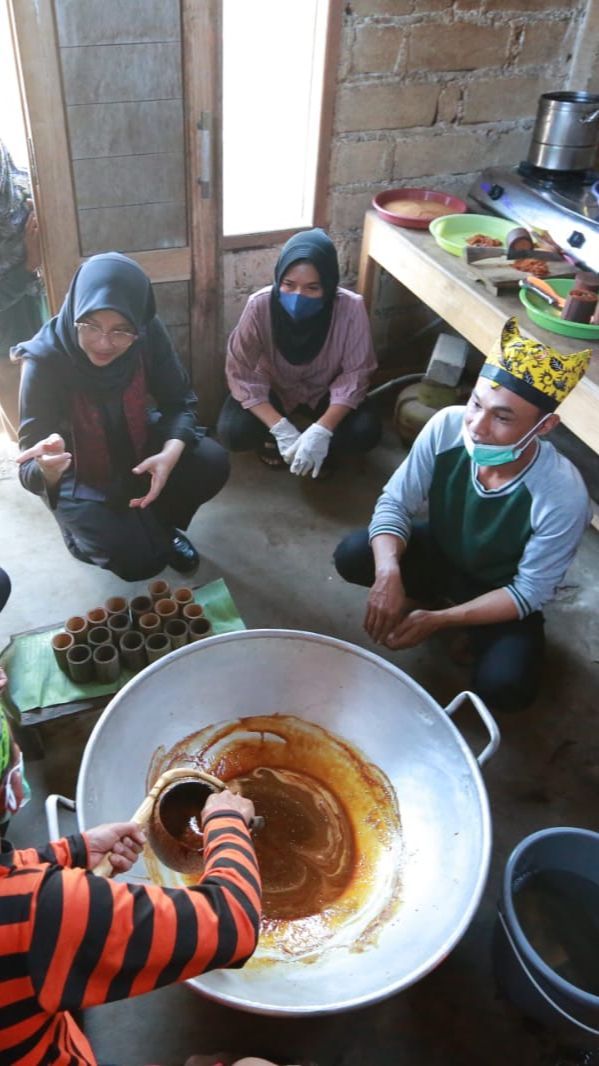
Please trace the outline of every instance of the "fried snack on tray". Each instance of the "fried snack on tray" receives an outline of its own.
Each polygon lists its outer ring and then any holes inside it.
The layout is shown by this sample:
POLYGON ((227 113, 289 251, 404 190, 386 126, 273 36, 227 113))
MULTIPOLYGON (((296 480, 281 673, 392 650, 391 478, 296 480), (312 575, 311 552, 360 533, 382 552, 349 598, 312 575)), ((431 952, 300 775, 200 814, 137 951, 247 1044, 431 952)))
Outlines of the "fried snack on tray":
POLYGON ((514 260, 512 264, 513 268, 519 271, 539 277, 547 277, 549 273, 549 269, 546 263, 542 261, 530 258, 525 258, 514 260))
POLYGON ((503 243, 501 240, 493 238, 484 234, 479 233, 472 236, 466 240, 466 243, 471 246, 501 247, 503 243))

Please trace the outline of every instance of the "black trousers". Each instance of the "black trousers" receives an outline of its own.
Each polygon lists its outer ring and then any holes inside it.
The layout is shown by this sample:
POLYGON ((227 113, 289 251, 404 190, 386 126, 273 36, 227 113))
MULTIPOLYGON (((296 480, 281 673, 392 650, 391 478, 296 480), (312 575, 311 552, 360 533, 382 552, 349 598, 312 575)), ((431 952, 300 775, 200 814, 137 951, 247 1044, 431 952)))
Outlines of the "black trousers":
POLYGON ((229 458, 227 453, 216 441, 205 436, 196 438, 193 444, 187 445, 157 500, 144 510, 128 507, 127 503, 117 507, 108 503, 72 498, 72 480, 64 478, 54 513, 68 549, 77 559, 111 571, 124 580, 135 581, 149 578, 157 574, 167 565, 174 529, 187 529, 197 509, 221 490, 229 476, 229 458))
MULTIPOLYGON (((541 611, 536 611, 521 620, 469 627, 468 631, 475 657, 471 683, 472 687, 490 707, 506 711, 523 709, 535 699, 540 683, 544 650, 544 620, 541 611)), ((446 596, 459 604, 492 590, 451 567, 430 535, 427 525, 416 525, 400 564, 406 595, 421 602, 430 602, 446 596)), ((348 535, 337 547, 333 558, 338 572, 347 581, 371 588, 375 578, 374 556, 368 541, 368 531, 364 529, 348 535)))
POLYGON ((0 568, 0 611, 3 609, 10 595, 11 589, 11 583, 8 575, 4 570, 0 568))
MULTIPOLYGON (((219 417, 217 431, 220 441, 230 452, 258 450, 267 439, 274 440, 265 425, 253 414, 251 409, 245 409, 229 394, 224 404, 219 417)), ((336 449, 356 453, 363 453, 372 449, 379 443, 382 427, 379 415, 370 403, 366 401, 355 410, 349 412, 334 432, 330 450, 333 454, 336 449)), ((307 414, 311 419, 318 419, 330 405, 329 394, 323 397, 314 410, 304 406, 296 409, 299 414, 307 414)), ((271 393, 269 401, 284 416, 282 404, 276 395, 271 393)))

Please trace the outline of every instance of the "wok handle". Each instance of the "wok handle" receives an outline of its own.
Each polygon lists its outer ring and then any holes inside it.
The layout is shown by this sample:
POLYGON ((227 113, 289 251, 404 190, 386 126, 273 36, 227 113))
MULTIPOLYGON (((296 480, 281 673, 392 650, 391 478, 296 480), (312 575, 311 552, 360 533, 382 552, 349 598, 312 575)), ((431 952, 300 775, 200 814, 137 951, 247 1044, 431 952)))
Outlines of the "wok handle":
POLYGON ((496 751, 500 742, 500 733, 497 725, 492 715, 482 700, 475 692, 465 691, 456 696, 444 709, 447 716, 452 716, 467 698, 478 713, 490 736, 490 741, 477 758, 478 765, 482 767, 496 751))
POLYGON ((54 842, 61 838, 58 809, 61 807, 74 813, 76 809, 75 801, 58 794, 50 794, 45 801, 45 808, 46 820, 48 829, 49 841, 54 842))

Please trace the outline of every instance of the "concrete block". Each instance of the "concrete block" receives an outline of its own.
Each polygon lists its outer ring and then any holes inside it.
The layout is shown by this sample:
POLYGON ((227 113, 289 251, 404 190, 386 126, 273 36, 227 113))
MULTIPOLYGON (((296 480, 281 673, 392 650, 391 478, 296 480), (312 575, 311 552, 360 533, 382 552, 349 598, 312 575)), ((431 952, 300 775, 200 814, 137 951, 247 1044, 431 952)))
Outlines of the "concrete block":
POLYGON ((357 16, 396 15, 398 16, 412 13, 412 0, 350 0, 348 13, 357 16))
POLYGON ((571 15, 573 6, 570 0, 484 0, 484 9, 489 12, 498 12, 537 13, 549 10, 559 10, 568 11, 571 15))
POLYGON ((235 259, 238 253, 233 251, 227 251, 223 253, 223 290, 225 294, 233 291, 235 287, 235 259))
POLYGON ((542 64, 546 66, 559 59, 565 62, 568 52, 573 51, 576 27, 574 22, 556 21, 543 21, 530 24, 525 27, 518 66, 525 66, 542 64))
POLYGON ((234 278, 235 288, 247 293, 252 292, 272 282, 274 268, 279 252, 279 248, 260 248, 258 249, 242 250, 234 253, 234 278))
POLYGON ((353 142, 348 141, 339 143, 334 147, 331 171, 331 185, 344 185, 362 182, 378 182, 389 180, 391 176, 393 160, 393 145, 390 141, 382 140, 369 140, 353 142))
POLYGON ((438 95, 438 87, 432 84, 405 85, 398 81, 390 84, 361 84, 341 87, 338 93, 336 115, 336 127, 338 132, 357 132, 370 130, 407 128, 415 126, 430 126, 434 119, 438 95))
POLYGON ((385 26, 366 24, 356 29, 352 53, 352 73, 385 73, 393 71, 397 60, 401 43, 406 31, 400 26, 385 26))
POLYGON ((351 237, 342 236, 331 230, 329 234, 335 245, 337 252, 342 286, 354 288, 358 272, 359 260, 361 249, 361 234, 351 237))
POLYGON ((411 26, 408 44, 407 71, 433 71, 474 70, 484 67, 500 67, 506 58, 510 32, 509 27, 504 25, 489 26, 466 22, 443 24, 434 22, 411 26))
POLYGON ((437 339, 427 367, 426 374, 427 379, 438 384, 452 387, 457 385, 465 367, 468 349, 468 344, 464 338, 445 333, 440 333, 437 339))
POLYGON ((429 176, 459 174, 479 170, 486 166, 497 165, 518 161, 525 156, 530 138, 530 130, 512 130, 508 131, 484 130, 480 131, 472 128, 448 133, 425 133, 397 141, 393 180, 429 176))
POLYGON ((225 337, 228 337, 237 324, 244 308, 247 302, 247 294, 233 290, 225 293, 223 304, 223 324, 225 337))
POLYGON ((342 192, 333 190, 331 194, 331 227, 334 231, 344 233, 349 230, 362 229, 365 212, 370 206, 372 197, 379 187, 373 187, 373 189, 360 192, 342 192))
POLYGON ((522 77, 507 77, 473 82, 466 85, 462 120, 466 123, 485 122, 535 117, 540 94, 550 90, 554 83, 554 79, 539 76, 530 78, 522 77))
POLYGON ((451 83, 444 86, 440 91, 437 112, 437 122, 453 123, 457 120, 463 90, 461 85, 457 83, 451 83))

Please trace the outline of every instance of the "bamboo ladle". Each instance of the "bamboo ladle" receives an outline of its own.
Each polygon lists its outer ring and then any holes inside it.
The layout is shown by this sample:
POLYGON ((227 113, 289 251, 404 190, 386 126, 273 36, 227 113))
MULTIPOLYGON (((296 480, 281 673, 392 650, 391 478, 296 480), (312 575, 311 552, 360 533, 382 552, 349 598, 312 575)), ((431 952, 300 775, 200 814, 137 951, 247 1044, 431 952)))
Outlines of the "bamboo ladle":
MULTIPOLYGON (((189 801, 190 794, 194 817, 197 811, 198 818, 209 795, 225 790, 229 785, 211 774, 194 768, 180 767, 166 771, 159 777, 146 797, 130 819, 147 833, 148 843, 158 859, 171 869, 186 873, 199 873, 203 867, 202 835, 199 829, 193 834, 191 843, 181 840, 173 831, 173 813, 176 809, 178 800, 189 801), (169 804, 165 804, 168 796, 169 804)), ((99 876, 110 876, 114 870, 109 855, 105 855, 92 872, 99 876)), ((250 829, 261 829, 264 825, 264 818, 257 816, 250 821, 250 829)))

